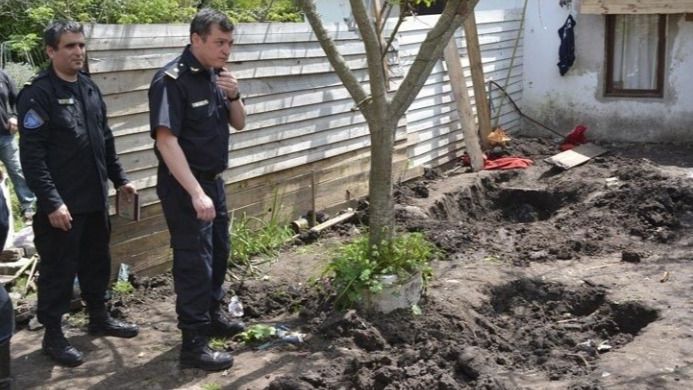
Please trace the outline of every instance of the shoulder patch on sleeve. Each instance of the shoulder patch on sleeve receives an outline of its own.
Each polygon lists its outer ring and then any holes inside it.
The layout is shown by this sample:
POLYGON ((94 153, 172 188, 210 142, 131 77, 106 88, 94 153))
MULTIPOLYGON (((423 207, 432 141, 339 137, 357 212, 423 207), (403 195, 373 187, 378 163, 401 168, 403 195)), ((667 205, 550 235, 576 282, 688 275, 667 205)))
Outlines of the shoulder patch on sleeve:
POLYGON ((184 69, 184 64, 180 63, 175 63, 165 69, 164 73, 169 77, 173 79, 178 79, 178 78, 180 74, 184 69))
POLYGON ((35 129, 41 127, 45 123, 39 114, 33 109, 29 109, 25 115, 23 121, 23 127, 26 129, 35 129))

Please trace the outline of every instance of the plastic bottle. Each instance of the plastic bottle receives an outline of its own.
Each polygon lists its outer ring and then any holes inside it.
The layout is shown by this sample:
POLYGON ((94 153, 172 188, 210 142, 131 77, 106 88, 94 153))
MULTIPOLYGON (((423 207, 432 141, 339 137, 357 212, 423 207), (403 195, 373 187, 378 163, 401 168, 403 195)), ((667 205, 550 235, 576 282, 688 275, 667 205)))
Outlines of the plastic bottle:
POLYGON ((228 305, 228 310, 229 314, 233 317, 238 318, 242 317, 244 314, 243 306, 238 296, 233 296, 230 301, 228 305))

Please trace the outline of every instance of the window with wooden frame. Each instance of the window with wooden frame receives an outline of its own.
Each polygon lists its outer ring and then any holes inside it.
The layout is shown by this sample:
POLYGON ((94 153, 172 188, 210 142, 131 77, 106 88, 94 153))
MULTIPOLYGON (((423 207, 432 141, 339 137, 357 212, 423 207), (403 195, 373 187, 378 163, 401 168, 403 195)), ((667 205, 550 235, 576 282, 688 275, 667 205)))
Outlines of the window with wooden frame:
POLYGON ((617 14, 606 16, 606 77, 605 96, 647 97, 663 97, 666 38, 666 15, 646 14, 630 15, 617 14))

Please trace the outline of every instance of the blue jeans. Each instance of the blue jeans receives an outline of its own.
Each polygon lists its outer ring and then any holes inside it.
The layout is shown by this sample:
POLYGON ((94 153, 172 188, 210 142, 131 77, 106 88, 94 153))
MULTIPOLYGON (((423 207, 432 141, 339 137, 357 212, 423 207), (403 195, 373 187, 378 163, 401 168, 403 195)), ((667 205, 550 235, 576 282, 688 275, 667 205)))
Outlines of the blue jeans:
POLYGON ((14 190, 18 198, 22 211, 34 208, 35 196, 26 184, 19 158, 19 150, 14 135, 0 135, 0 159, 5 166, 8 174, 13 184, 14 190))

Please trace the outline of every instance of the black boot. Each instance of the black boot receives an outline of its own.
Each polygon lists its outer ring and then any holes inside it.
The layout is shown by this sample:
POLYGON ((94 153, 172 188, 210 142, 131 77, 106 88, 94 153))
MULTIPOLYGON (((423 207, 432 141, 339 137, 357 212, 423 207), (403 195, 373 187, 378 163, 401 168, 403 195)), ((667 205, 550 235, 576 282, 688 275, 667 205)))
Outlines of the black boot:
POLYGON ((117 320, 111 317, 105 309, 90 312, 90 321, 88 330, 91 335, 99 336, 102 335, 123 338, 131 338, 137 336, 138 332, 138 328, 137 325, 117 320))
POLYGON ((193 367, 208 371, 218 371, 226 369, 232 366, 233 362, 233 358, 230 353, 212 350, 208 345, 208 338, 201 331, 183 330, 183 341, 180 356, 180 363, 182 368, 189 368, 193 367))
POLYGON ((244 331, 246 327, 244 323, 240 321, 230 320, 219 307, 219 305, 214 305, 210 311, 210 316, 211 322, 209 335, 215 337, 230 337, 244 331))
POLYGON ((42 346, 43 351, 56 362, 64 366, 73 367, 77 366, 83 363, 83 356, 81 352, 71 345, 63 335, 62 329, 58 328, 46 328, 45 331, 42 346))
POLYGON ((8 339, 0 344, 0 390, 7 390, 11 389, 12 381, 10 374, 11 374, 10 365, 10 340, 8 339))

